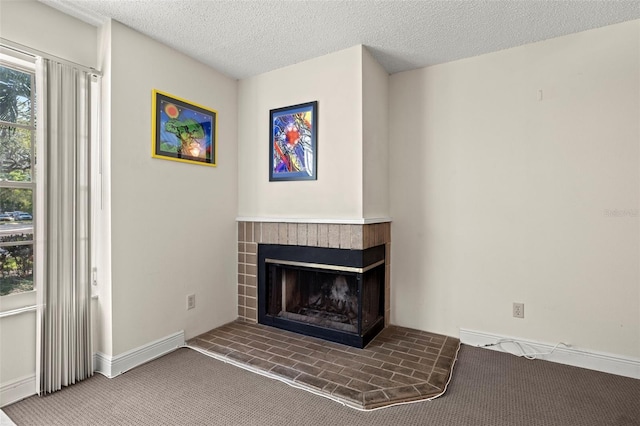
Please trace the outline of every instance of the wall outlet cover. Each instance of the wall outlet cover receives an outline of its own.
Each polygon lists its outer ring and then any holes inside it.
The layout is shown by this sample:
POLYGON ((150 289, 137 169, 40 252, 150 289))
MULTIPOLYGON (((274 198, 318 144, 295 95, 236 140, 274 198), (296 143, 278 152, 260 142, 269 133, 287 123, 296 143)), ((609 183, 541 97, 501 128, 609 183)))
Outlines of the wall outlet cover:
POLYGON ((524 303, 515 303, 514 301, 513 306, 513 317, 518 318, 524 318, 524 303))

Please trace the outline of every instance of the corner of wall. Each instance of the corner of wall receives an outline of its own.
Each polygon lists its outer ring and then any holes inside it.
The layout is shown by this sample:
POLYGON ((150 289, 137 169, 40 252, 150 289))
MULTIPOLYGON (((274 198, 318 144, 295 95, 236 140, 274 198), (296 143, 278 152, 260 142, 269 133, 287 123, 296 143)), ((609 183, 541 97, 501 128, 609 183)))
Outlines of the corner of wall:
POLYGON ((97 285, 94 290, 97 297, 95 301, 93 317, 95 323, 96 335, 94 341, 95 351, 106 354, 112 354, 113 346, 112 319, 113 319, 112 304, 111 247, 111 93, 112 89, 111 80, 111 72, 112 50, 111 42, 113 21, 109 20, 99 28, 97 43, 99 69, 103 72, 100 97, 101 109, 100 125, 101 129, 99 145, 99 155, 93 160, 97 162, 98 181, 94 190, 98 195, 94 200, 94 207, 96 224, 99 231, 96 236, 96 244, 94 266, 97 270, 97 285))
POLYGON ((362 113, 363 189, 363 218, 386 217, 390 216, 389 193, 389 104, 389 77, 387 73, 365 46, 362 46, 362 113))

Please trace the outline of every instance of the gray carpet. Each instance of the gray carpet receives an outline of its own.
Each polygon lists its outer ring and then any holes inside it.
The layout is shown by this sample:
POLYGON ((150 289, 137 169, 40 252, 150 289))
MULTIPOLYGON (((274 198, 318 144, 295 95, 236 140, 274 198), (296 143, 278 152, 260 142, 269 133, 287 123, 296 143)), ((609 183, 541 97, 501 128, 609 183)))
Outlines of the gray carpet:
POLYGON ((510 355, 462 345, 447 393, 438 399, 366 412, 357 411, 329 400, 221 362, 189 349, 181 349, 110 380, 99 375, 46 397, 32 397, 4 408, 5 413, 18 425, 324 425, 436 425, 440 426, 479 425, 556 425, 569 426, 640 425, 640 380, 631 379, 537 360, 530 361, 510 355))

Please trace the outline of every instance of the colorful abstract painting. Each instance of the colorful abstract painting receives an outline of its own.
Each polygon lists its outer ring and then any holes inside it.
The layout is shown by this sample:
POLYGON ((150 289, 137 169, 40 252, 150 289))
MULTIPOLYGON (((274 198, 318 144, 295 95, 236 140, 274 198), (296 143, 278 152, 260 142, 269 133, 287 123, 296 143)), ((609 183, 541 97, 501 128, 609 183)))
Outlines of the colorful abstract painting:
POLYGON ((153 132, 152 157, 212 166, 216 166, 216 111, 187 101, 156 90, 153 90, 153 132))
POLYGON ((317 180, 317 101, 283 108, 270 110, 270 181, 317 180))

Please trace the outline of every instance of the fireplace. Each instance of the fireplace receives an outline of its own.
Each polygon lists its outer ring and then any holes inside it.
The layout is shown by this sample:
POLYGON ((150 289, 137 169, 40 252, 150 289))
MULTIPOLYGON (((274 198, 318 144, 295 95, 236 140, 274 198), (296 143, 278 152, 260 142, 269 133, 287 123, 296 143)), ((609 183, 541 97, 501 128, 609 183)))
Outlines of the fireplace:
POLYGON ((367 345, 384 326, 385 299, 385 245, 360 250, 269 244, 259 244, 258 252, 258 322, 267 325, 361 348, 367 345))

